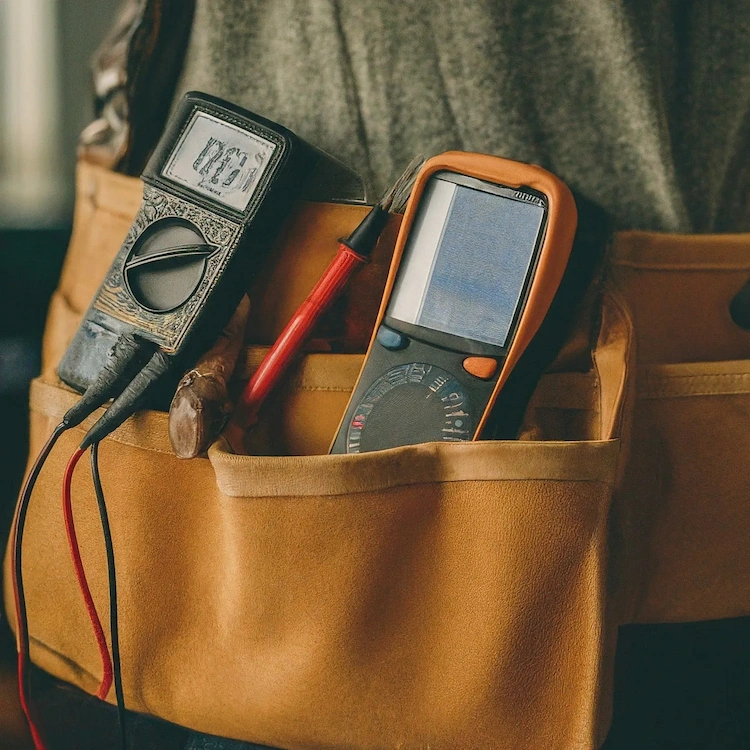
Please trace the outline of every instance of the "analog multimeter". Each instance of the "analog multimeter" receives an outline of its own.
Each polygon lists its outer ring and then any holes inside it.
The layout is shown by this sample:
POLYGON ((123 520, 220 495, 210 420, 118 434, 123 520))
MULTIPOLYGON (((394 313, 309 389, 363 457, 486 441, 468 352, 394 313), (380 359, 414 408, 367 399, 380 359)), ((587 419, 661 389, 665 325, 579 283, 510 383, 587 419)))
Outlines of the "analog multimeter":
POLYGON ((356 453, 424 442, 474 440, 479 437, 501 387, 543 321, 564 274, 578 221, 573 195, 559 179, 541 168, 486 155, 450 152, 428 160, 418 177, 400 231, 381 309, 360 376, 332 446, 333 453, 356 453))
POLYGON ((209 345, 228 320, 268 251, 280 224, 316 162, 318 153, 287 129, 247 111, 208 95, 192 92, 182 98, 142 176, 144 184, 143 201, 129 231, 57 370, 61 380, 82 392, 96 379, 120 334, 131 333, 174 359, 195 356, 209 345))

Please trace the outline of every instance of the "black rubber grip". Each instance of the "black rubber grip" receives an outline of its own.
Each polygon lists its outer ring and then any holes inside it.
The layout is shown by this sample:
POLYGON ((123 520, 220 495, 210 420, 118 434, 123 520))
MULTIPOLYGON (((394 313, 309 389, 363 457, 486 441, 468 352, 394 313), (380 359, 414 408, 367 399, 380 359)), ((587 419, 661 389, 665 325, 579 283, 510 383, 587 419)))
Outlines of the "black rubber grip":
POLYGON ((80 449, 84 450, 94 443, 100 441, 118 427, 129 417, 139 409, 143 402, 149 388, 170 370, 172 363, 171 357, 159 350, 153 354, 149 361, 115 400, 103 415, 88 432, 81 444, 80 449))
POLYGON ((364 257, 369 257, 377 243, 389 219, 389 213, 379 206, 375 206, 352 233, 348 238, 340 240, 342 243, 358 254, 364 257))
POLYGON ((99 407, 119 393, 134 374, 134 368, 140 365, 140 355, 145 354, 143 341, 129 333, 120 335, 110 352, 106 363, 102 368, 94 382, 89 386, 79 401, 64 415, 62 422, 68 429, 78 425, 99 407))

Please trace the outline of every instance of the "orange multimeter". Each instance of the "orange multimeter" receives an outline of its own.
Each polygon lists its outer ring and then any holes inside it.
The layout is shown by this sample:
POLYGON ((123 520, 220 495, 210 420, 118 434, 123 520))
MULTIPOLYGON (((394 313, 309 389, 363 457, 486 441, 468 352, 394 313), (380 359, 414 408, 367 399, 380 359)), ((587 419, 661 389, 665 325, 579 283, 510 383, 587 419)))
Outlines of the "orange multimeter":
POLYGON ((569 258, 577 224, 576 204, 570 191, 558 178, 541 168, 486 155, 450 151, 427 161, 419 174, 402 222, 382 303, 365 361, 332 447, 332 453, 356 453, 424 442, 478 440, 501 388, 541 324, 560 285, 569 258))

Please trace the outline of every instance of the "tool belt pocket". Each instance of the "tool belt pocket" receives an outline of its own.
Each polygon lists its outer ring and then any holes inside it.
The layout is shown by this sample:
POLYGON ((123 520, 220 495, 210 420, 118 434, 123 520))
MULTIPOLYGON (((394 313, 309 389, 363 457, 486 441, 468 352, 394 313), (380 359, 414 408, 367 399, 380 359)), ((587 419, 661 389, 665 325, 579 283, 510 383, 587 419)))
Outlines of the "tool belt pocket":
MULTIPOLYGON (((125 700, 129 708, 211 734, 285 748, 594 748, 604 739, 610 711, 612 656, 617 624, 611 602, 619 597, 622 582, 611 574, 609 539, 621 499, 634 353, 629 313, 609 286, 604 291, 587 369, 545 375, 528 409, 522 441, 423 444, 358 455, 324 455, 360 369, 361 355, 313 354, 305 358, 270 409, 275 417, 258 431, 269 454, 237 457, 218 441, 205 458, 181 461, 170 452, 166 413, 141 412, 101 443, 100 462, 116 555, 125 700)), ((91 421, 63 435, 40 477, 27 521, 25 574, 33 662, 55 676, 94 694, 99 682, 99 657, 67 552, 59 483, 68 456, 91 421)), ((86 306, 61 293, 53 306, 45 344, 45 374, 34 383, 31 398, 31 454, 36 450, 76 397, 55 380, 50 368, 65 345, 57 339, 77 323, 76 308, 86 306)), ((107 612, 106 563, 94 493, 88 472, 79 470, 73 478, 75 516, 84 563, 101 612, 107 612)), ((85 257, 79 245, 68 259, 67 278, 75 277, 70 257, 85 257)), ((260 353, 250 349, 245 356, 245 375, 260 353)), ((10 586, 6 586, 6 610, 11 618, 10 586)))
POLYGON ((750 534, 750 471, 747 460, 750 450, 750 333, 733 322, 729 304, 750 278, 750 235, 657 235, 633 232, 620 235, 613 253, 612 271, 632 310, 638 343, 637 399, 633 427, 631 473, 638 486, 652 485, 650 506, 643 504, 644 565, 640 597, 634 609, 635 622, 697 621, 750 614, 750 557, 746 551, 750 534))

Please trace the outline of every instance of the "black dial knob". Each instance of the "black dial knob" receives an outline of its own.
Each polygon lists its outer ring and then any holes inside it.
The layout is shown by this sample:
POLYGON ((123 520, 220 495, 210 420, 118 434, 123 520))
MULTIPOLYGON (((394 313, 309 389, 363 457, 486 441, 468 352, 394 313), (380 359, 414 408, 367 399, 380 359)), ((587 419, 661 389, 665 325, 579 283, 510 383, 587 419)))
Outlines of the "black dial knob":
POLYGON ((152 312, 168 312, 185 303, 194 293, 203 278, 208 258, 217 250, 215 246, 208 244, 198 228, 189 222, 179 219, 164 219, 151 225, 141 234, 125 262, 124 271, 125 282, 133 298, 144 308, 152 312))

